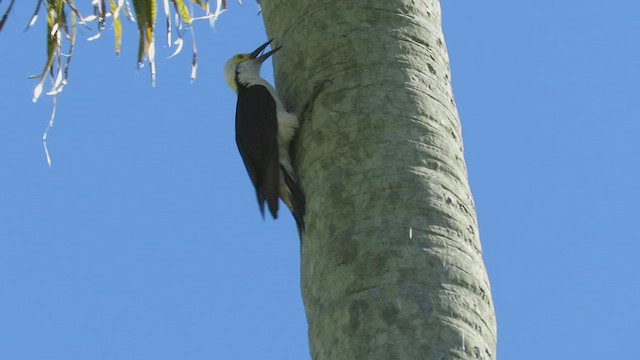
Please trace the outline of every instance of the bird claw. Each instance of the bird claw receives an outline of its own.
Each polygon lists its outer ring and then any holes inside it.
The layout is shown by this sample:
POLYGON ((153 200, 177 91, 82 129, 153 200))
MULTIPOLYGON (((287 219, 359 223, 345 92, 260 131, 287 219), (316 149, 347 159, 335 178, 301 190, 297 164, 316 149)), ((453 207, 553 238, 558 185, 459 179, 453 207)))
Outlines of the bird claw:
POLYGON ((321 92, 325 90, 326 86, 334 83, 330 80, 327 79, 320 81, 315 84, 311 95, 307 101, 306 101, 300 114, 300 122, 304 121, 313 109, 314 102, 321 92))
POLYGON ((324 88, 328 85, 333 84, 333 82, 329 79, 323 79, 325 80, 316 83, 314 87, 314 91, 313 95, 314 97, 318 95, 320 92, 324 90, 324 88))

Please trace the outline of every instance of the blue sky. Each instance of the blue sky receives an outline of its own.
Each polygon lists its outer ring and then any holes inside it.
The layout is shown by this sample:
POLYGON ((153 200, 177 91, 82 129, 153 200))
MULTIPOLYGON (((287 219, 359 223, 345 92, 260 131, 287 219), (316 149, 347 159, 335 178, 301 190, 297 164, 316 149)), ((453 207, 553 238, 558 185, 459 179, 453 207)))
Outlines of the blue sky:
MULTIPOLYGON (((50 113, 50 98, 31 103, 34 81, 26 78, 41 71, 44 60, 44 21, 23 33, 33 6, 19 3, 0 36, 0 115, 0 359, 309 359, 304 311, 299 288, 299 251, 294 222, 284 210, 279 221, 261 220, 248 177, 235 147, 233 123, 235 97, 222 80, 222 64, 234 53, 252 50, 267 39, 255 4, 248 0, 243 7, 232 2, 213 32, 203 24, 197 28, 200 68, 197 82, 189 84, 190 52, 159 62, 157 87, 150 88, 147 68, 137 72, 135 27, 129 23, 121 57, 113 56, 112 36, 77 46, 68 86, 58 100, 57 123, 48 136, 54 167, 47 167, 40 139, 50 113)), ((444 30, 451 58, 454 91, 462 121, 468 170, 478 212, 485 259, 491 280, 499 327, 498 358, 526 360, 557 358, 593 359, 634 357, 640 298, 638 204, 640 85, 640 6, 634 2, 561 1, 529 2, 444 1, 444 30)), ((169 56, 172 50, 158 46, 158 58, 169 56)), ((270 65, 262 73, 271 78, 270 65)))

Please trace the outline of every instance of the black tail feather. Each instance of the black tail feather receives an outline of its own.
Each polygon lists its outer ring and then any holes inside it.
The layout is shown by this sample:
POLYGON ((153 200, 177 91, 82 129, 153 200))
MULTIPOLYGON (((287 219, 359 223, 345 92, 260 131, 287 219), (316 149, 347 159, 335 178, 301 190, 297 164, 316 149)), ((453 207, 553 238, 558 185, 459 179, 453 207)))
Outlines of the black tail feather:
POLYGON ((306 200, 303 192, 300 186, 300 184, 295 174, 288 172, 283 166, 282 171, 284 179, 284 183, 289 192, 290 196, 289 202, 283 199, 290 209, 293 216, 296 222, 299 234, 304 233, 305 227, 304 219, 306 208, 306 200))

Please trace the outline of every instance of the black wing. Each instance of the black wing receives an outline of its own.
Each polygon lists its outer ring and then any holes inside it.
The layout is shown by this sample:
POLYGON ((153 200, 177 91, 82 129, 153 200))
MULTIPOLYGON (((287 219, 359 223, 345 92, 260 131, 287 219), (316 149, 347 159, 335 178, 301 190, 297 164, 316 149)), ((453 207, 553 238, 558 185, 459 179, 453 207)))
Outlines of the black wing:
POLYGON ((277 134, 278 130, 276 106, 275 102, 268 90, 264 87, 259 85, 239 88, 236 115, 236 142, 248 173, 255 188, 261 213, 264 217, 264 203, 267 202, 269 210, 273 218, 277 218, 280 183, 280 171, 277 134))

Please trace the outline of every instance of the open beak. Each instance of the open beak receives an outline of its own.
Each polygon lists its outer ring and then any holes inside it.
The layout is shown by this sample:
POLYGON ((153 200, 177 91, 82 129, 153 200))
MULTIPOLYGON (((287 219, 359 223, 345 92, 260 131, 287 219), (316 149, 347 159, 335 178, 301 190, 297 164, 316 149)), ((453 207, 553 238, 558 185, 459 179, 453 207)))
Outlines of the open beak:
POLYGON ((260 54, 273 40, 271 39, 259 47, 250 54, 250 58, 255 59, 256 59, 261 63, 263 62, 272 55, 280 49, 281 49, 281 46, 277 47, 274 49, 261 55, 260 54))

